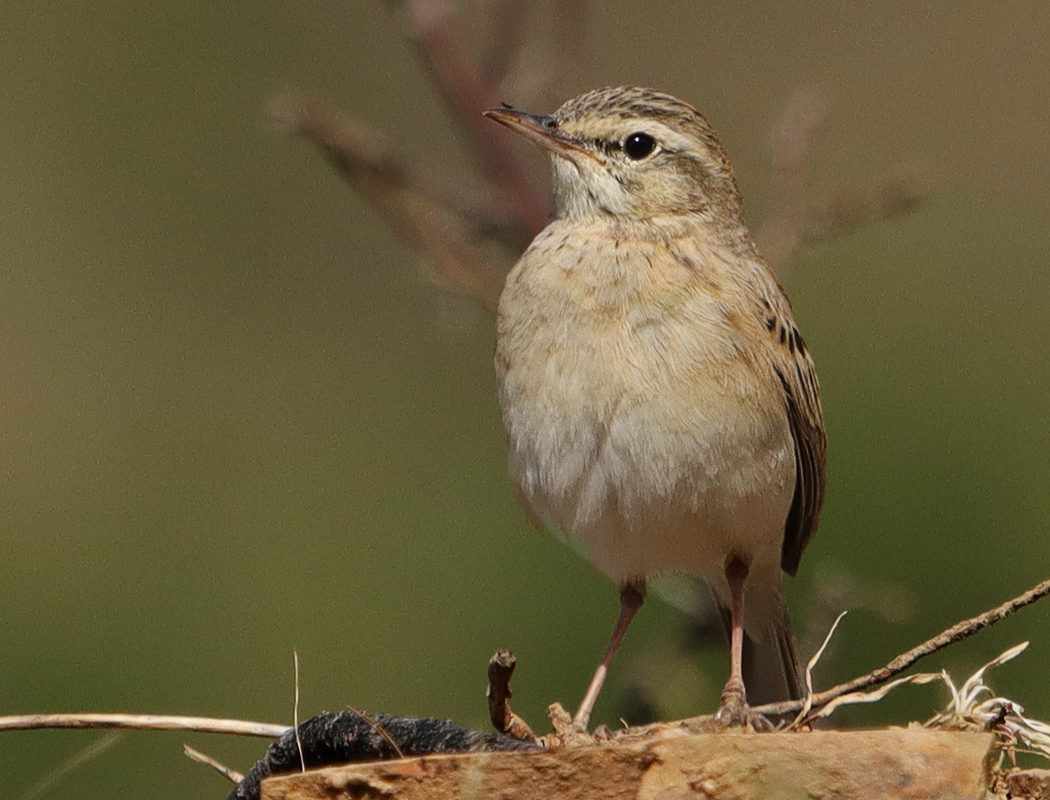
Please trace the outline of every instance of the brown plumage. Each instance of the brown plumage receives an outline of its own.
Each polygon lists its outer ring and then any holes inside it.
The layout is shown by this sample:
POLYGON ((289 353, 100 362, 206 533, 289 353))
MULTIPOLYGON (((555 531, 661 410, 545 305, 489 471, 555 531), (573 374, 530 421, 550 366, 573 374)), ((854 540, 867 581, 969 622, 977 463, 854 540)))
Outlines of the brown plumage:
POLYGON ((720 714, 727 722, 749 722, 746 698, 763 703, 799 695, 798 665, 781 588, 781 569, 793 575, 818 521, 824 497, 825 440, 816 374, 783 291, 760 257, 744 222, 740 194, 728 156, 707 120, 688 104, 650 89, 622 87, 593 91, 569 101, 549 117, 504 108, 487 115, 541 145, 552 155, 554 216, 510 272, 500 303, 496 369, 514 479, 528 512, 565 536, 579 537, 595 565, 621 585, 622 616, 575 720, 583 728, 626 628, 644 599, 646 577, 669 572, 701 575, 710 583, 731 635, 731 669, 720 714))

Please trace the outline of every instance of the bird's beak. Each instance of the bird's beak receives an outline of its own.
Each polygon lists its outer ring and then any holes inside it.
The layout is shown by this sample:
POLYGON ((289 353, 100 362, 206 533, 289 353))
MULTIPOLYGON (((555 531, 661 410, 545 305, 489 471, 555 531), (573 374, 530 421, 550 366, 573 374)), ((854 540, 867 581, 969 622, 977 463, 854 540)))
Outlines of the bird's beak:
POLYGON ((514 109, 499 108, 484 111, 483 115, 505 126, 513 131, 538 144, 552 154, 562 157, 579 165, 582 157, 587 157, 601 164, 605 163, 599 155, 576 140, 560 132, 555 117, 532 114, 514 109))

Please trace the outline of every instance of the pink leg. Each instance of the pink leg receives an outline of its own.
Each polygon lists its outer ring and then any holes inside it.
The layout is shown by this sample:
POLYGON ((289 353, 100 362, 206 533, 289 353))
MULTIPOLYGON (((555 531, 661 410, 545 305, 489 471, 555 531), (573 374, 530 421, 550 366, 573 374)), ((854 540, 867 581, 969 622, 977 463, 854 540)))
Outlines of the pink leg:
POLYGON ((621 586, 620 591, 621 611, 606 649, 573 721, 576 729, 587 730, 590 716, 607 674, 630 624, 637 612, 643 605, 645 597, 645 583, 643 578, 636 581, 628 581, 621 586))
POLYGON ((746 705, 746 694, 742 671, 742 664, 744 629, 744 589, 750 567, 734 557, 726 566, 725 573, 730 589, 732 606, 731 615, 730 655, 731 661, 730 675, 722 693, 722 707, 737 707, 746 705))

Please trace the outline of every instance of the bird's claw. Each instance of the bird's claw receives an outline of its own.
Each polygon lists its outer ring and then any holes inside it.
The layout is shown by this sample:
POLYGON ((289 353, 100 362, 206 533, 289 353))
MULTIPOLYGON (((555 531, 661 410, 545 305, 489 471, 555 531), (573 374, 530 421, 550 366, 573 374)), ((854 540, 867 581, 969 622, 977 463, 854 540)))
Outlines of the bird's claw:
POLYGON ((753 710, 747 703, 743 693, 727 691, 723 693, 722 704, 715 716, 716 720, 728 728, 739 728, 752 732, 764 732, 774 730, 775 726, 763 715, 753 710))

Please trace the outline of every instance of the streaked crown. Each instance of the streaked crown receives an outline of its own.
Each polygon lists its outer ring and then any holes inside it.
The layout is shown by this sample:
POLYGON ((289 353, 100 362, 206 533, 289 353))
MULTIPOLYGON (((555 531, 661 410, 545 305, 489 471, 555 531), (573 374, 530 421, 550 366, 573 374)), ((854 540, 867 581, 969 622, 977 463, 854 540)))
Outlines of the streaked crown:
POLYGON ((554 158, 555 208, 557 216, 584 216, 590 214, 608 214, 639 219, 663 215, 696 214, 742 222, 740 194, 729 159, 714 129, 694 107, 670 95, 641 87, 615 87, 591 91, 563 104, 551 117, 550 127, 593 157, 566 158, 563 152, 554 158))

